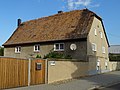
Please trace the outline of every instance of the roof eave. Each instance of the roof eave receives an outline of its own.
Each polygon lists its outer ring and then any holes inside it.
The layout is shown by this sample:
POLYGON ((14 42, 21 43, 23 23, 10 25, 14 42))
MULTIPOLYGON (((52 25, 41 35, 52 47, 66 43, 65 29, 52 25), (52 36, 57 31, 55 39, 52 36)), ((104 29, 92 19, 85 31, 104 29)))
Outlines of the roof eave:
POLYGON ((22 43, 18 43, 6 44, 1 45, 4 46, 13 46, 20 45, 33 44, 42 43, 46 43, 51 42, 52 43, 56 42, 60 42, 73 41, 73 40, 76 41, 78 40, 85 41, 88 39, 86 38, 77 38, 75 39, 70 39, 58 40, 46 41, 33 42, 28 42, 22 43))

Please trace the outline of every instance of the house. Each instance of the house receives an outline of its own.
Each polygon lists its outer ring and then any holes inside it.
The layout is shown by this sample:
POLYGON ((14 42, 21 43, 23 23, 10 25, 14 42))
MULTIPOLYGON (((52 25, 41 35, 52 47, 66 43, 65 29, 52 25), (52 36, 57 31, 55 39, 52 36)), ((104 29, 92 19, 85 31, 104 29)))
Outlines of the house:
POLYGON ((120 61, 120 45, 110 45, 110 47, 108 49, 110 61, 120 61))
POLYGON ((51 51, 58 52, 62 53, 66 55, 72 55, 70 56, 74 59, 77 59, 87 61, 97 62, 98 70, 99 68, 100 67, 105 67, 104 63, 108 62, 108 49, 109 43, 106 34, 104 26, 101 17, 97 15, 93 12, 87 9, 82 9, 84 10, 76 10, 68 12, 60 12, 57 14, 50 16, 28 21, 21 23, 21 21, 19 18, 18 22, 18 26, 17 28, 11 36, 3 45, 5 49, 4 50, 4 55, 7 56, 21 58, 29 58, 31 54, 34 57, 39 54, 42 58, 51 51), (101 61, 103 66, 100 66, 102 64, 100 63, 101 61))
POLYGON ((108 52, 112 54, 120 54, 120 45, 110 45, 109 49, 108 47, 108 52))

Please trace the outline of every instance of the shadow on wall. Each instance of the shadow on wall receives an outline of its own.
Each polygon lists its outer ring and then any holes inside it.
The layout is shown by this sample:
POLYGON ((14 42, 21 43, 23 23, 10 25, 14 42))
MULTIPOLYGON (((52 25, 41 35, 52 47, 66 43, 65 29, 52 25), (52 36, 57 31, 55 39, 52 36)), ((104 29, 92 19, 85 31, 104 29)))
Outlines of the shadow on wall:
MULTIPOLYGON (((95 60, 98 60, 98 57, 96 57, 96 53, 94 53, 90 55, 89 53, 89 56, 87 58, 89 62, 80 62, 83 64, 80 64, 80 66, 76 63, 73 64, 77 67, 76 71, 73 71, 75 72, 70 75, 74 78, 79 74, 79 76, 84 76, 89 75, 92 71, 93 70, 94 71, 95 69, 96 73, 96 74, 100 72, 101 73, 100 71, 102 70, 100 66, 98 65, 100 68, 101 69, 97 70, 97 61, 95 60), (82 73, 77 73, 80 72, 82 73)), ((88 81, 89 82, 93 82, 93 83, 95 86, 100 85, 105 86, 109 84, 115 83, 119 81, 120 81, 120 71, 116 71, 114 72, 108 72, 110 73, 96 75, 89 77, 79 78, 82 80, 88 81)), ((120 62, 112 62, 115 64, 111 67, 113 68, 113 66, 116 70, 120 70, 120 62)), ((89 42, 89 43, 91 46, 89 47, 92 51, 92 44, 89 42)))
POLYGON ((120 61, 117 62, 116 70, 120 70, 120 61))
POLYGON ((100 73, 101 69, 97 70, 97 61, 96 52, 94 51, 92 51, 92 45, 89 41, 89 46, 90 44, 89 49, 85 49, 87 50, 91 50, 88 52, 86 50, 86 60, 80 61, 79 65, 78 63, 72 63, 78 68, 71 74, 72 78, 77 78, 78 77, 92 75, 100 73))

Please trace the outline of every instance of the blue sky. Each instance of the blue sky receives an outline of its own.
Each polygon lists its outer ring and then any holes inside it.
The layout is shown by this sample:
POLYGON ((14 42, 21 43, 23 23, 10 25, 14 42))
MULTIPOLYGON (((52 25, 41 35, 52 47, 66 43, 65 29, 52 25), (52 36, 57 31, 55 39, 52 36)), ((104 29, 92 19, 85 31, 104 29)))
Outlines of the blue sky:
POLYGON ((62 10, 65 12, 68 11, 78 9, 82 9, 86 7, 96 13, 100 16, 102 17, 105 27, 108 38, 110 44, 119 44, 120 46, 120 4, 120 0, 0 0, 0 36, 0 46, 8 39, 15 30, 17 26, 17 19, 20 18, 22 19, 22 23, 23 22, 30 20, 47 16, 52 15, 57 13, 57 11, 62 10))

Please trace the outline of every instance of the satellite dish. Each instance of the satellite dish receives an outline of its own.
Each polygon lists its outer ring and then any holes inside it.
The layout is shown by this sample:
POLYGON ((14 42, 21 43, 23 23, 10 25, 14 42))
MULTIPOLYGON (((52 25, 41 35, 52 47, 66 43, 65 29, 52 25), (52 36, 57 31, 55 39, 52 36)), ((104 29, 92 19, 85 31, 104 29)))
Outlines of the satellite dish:
POLYGON ((71 50, 76 50, 77 48, 76 44, 71 44, 70 47, 71 50))

